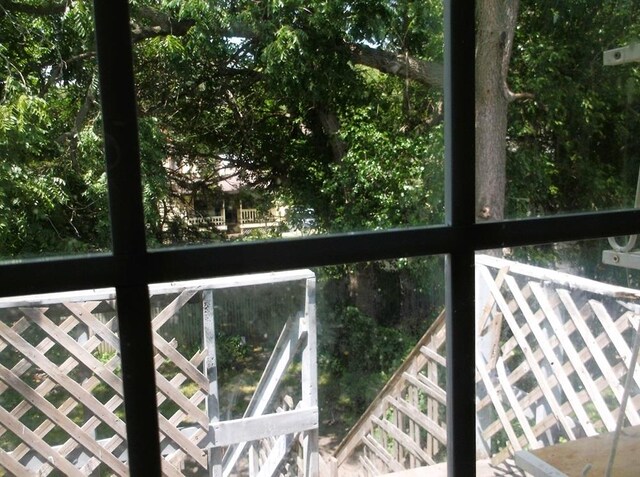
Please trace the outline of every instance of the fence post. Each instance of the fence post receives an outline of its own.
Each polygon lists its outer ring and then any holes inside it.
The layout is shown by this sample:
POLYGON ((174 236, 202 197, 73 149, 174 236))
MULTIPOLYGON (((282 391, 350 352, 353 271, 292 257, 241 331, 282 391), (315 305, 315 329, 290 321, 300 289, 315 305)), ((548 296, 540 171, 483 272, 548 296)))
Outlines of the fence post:
POLYGON ((203 290, 202 295, 203 317, 203 336, 204 346, 206 350, 205 371, 209 384, 209 390, 206 403, 207 413, 209 420, 208 470, 210 477, 222 477, 222 463, 223 449, 212 445, 214 441, 212 433, 213 431, 213 424, 219 421, 219 398, 217 368, 214 315, 213 290, 203 290))
MULTIPOLYGON (((316 325, 316 303, 315 299, 316 285, 315 277, 306 279, 305 311, 304 316, 307 329, 307 342, 302 354, 302 403, 304 408, 317 408, 318 404, 317 389, 317 348, 316 325)), ((318 427, 303 432, 304 474, 305 477, 319 477, 319 470, 318 427)))

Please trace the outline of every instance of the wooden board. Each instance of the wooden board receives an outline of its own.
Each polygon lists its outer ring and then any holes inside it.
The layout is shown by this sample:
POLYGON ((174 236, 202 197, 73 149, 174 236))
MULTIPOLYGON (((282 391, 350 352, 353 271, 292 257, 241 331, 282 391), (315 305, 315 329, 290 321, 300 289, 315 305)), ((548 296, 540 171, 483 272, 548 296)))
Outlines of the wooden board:
MULTIPOLYGON (((489 459, 483 459, 476 462, 476 477, 518 477, 524 475, 514 468, 512 461, 503 462, 501 465, 492 465, 489 459)), ((447 477, 447 462, 434 465, 383 475, 387 477, 447 477)))
MULTIPOLYGON (((606 469, 613 439, 613 432, 600 435, 576 440, 531 451, 529 453, 570 477, 581 477, 586 465, 592 465, 586 476, 603 476, 606 469)), ((611 476, 619 477, 637 477, 640 472, 640 425, 623 429, 618 442, 617 451, 611 476)), ((545 473, 536 473, 529 471, 535 476, 546 476, 551 474, 545 473)), ((516 463, 520 460, 517 452, 516 463)))

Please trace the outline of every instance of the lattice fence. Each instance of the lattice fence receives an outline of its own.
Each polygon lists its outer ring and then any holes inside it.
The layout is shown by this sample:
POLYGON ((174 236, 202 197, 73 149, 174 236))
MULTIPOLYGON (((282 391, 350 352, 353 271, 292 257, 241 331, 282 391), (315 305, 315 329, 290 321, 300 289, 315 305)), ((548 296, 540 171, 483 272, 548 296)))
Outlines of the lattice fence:
MULTIPOLYGON (((490 257, 478 256, 476 261, 477 277, 477 347, 476 368, 478 423, 478 459, 490 457, 494 463, 501 463, 519 449, 532 449, 614 430, 620 407, 639 310, 640 292, 490 257)), ((339 468, 345 467, 349 461, 358 461, 365 475, 375 475, 428 465, 446 460, 445 384, 445 367, 444 349, 446 342, 444 320, 442 315, 432 326, 339 447, 336 456, 339 468)), ((629 404, 625 410, 626 426, 640 424, 640 371, 636 370, 629 404)))
MULTIPOLYGON (((115 299, 114 290, 95 290, 88 292, 34 296, 0 300, 0 475, 66 475, 128 475, 126 435, 115 299)), ((286 426, 275 426, 275 430, 292 433, 285 439, 287 452, 276 463, 272 447, 280 442, 275 434, 262 432, 252 447, 256 456, 264 454, 251 465, 259 470, 267 463, 284 475, 295 475, 285 469, 287 462, 298 464, 291 451, 299 448, 305 469, 317 469, 317 410, 315 380, 315 303, 307 282, 315 283, 312 272, 300 271, 151 286, 152 322, 163 474, 169 476, 181 476, 187 463, 189 475, 216 475, 210 449, 226 450, 227 445, 215 444, 225 437, 229 443, 252 439, 238 430, 250 425, 240 419, 224 422, 217 407, 211 407, 212 392, 218 398, 214 329, 214 308, 212 290, 297 280, 303 308, 297 317, 285 321, 295 328, 295 336, 285 343, 292 346, 284 360, 277 352, 277 371, 264 378, 257 388, 261 398, 259 412, 254 412, 254 425, 269 421, 268 412, 277 412, 274 402, 284 397, 278 384, 298 351, 307 367, 301 374, 309 385, 296 395, 298 410, 289 396, 277 410, 286 426), (200 307, 200 337, 194 342, 191 329, 186 340, 176 339, 176 324, 185 308, 193 315, 193 305, 200 307), (315 415, 315 421, 300 426, 299 416, 315 415), (314 451, 315 459, 310 467, 309 451, 314 451), (303 441, 302 447, 296 444, 298 438, 303 441)))
MULTIPOLYGON (((0 465, 15 475, 47 475, 56 470, 65 475, 88 475, 94 472, 105 472, 123 476, 128 475, 124 408, 114 296, 108 292, 97 292, 87 296, 70 296, 68 301, 55 303, 56 296, 31 298, 27 306, 10 306, 1 310, 0 331, 0 420, 2 427, 0 465)), ((205 468, 207 464, 200 447, 208 432, 208 419, 203 407, 209 383, 198 368, 204 356, 202 352, 197 352, 187 358, 178 350, 176 341, 167 341, 162 335, 162 328, 197 291, 186 290, 174 297, 153 319, 156 373, 161 435, 165 456, 162 467, 166 475, 182 475, 178 468, 188 454, 205 468), (181 433, 179 427, 190 426, 189 434, 181 433)), ((4 305, 13 305, 5 300, 4 305)))

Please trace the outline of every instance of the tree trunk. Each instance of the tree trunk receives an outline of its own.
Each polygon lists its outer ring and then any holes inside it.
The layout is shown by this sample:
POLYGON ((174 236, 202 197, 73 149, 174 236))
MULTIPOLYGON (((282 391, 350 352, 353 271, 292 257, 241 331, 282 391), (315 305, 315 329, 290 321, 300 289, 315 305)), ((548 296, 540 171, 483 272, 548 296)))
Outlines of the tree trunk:
POLYGON ((477 14, 478 23, 476 53, 476 207, 477 219, 483 221, 504 219, 506 179, 506 143, 508 106, 514 96, 509 92, 506 81, 516 23, 518 4, 518 0, 479 0, 477 14))

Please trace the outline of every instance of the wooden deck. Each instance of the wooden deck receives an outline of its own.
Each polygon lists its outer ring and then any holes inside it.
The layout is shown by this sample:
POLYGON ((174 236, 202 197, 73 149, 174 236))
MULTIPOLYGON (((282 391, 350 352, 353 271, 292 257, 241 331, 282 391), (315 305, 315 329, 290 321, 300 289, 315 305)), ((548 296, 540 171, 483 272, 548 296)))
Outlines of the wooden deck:
MULTIPOLYGON (((511 460, 498 465, 493 465, 489 459, 484 459, 477 462, 476 469, 476 477, 502 477, 511 476, 515 477, 526 475, 515 466, 511 460)), ((384 474, 388 477, 447 477, 447 463, 442 463, 431 466, 417 468, 389 474, 384 474)))
MULTIPOLYGON (((579 476, 583 474, 584 470, 590 468, 587 475, 594 476, 604 476, 610 455, 614 433, 607 433, 602 435, 580 439, 531 451, 524 451, 516 454, 516 461, 521 462, 524 468, 535 477, 545 477, 553 475, 579 476), (559 472, 548 471, 549 465, 559 472), (540 461, 545 465, 539 466, 535 465, 540 461), (534 459, 528 459, 531 455, 534 459)), ((621 430, 611 475, 618 477, 637 477, 640 472, 640 425, 621 430)))

